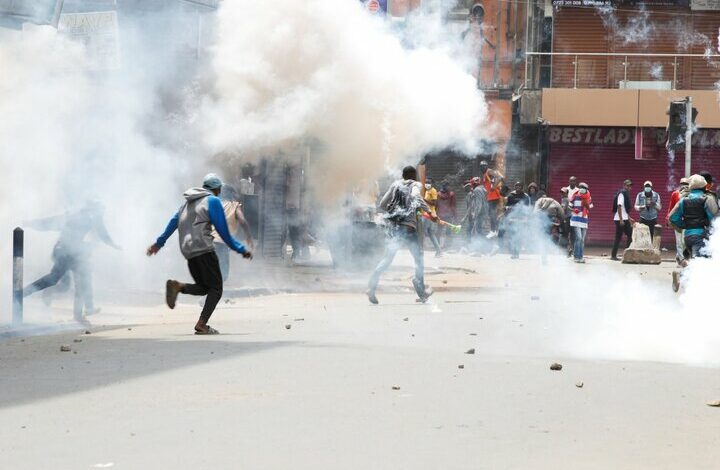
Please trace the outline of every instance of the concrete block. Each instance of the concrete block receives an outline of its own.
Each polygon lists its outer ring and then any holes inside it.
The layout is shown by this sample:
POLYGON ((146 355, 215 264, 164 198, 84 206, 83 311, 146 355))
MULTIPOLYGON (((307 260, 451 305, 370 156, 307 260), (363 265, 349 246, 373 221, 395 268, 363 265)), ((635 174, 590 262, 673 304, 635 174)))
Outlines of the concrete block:
POLYGON ((627 264, 659 264, 662 262, 660 248, 660 231, 657 226, 654 229, 654 240, 651 241, 650 230, 645 224, 635 223, 633 229, 633 233, 631 246, 624 251, 622 263, 627 264))

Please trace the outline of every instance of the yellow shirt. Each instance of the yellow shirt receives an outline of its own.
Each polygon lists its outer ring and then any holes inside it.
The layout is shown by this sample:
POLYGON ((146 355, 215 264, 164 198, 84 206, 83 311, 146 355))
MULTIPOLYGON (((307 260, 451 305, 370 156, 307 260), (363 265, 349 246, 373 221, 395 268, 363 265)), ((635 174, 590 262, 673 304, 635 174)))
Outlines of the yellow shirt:
POLYGON ((430 211, 433 216, 436 216, 437 202, 438 198, 438 194, 437 190, 433 187, 433 188, 426 190, 424 198, 430 207, 430 211))

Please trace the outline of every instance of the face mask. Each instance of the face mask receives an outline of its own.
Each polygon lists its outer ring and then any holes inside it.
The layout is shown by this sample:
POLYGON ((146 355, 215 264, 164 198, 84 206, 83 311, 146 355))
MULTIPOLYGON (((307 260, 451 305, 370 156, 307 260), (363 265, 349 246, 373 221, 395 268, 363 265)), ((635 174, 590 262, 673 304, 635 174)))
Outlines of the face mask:
POLYGON ((425 184, 425 188, 426 190, 430 190, 432 186, 431 184, 425 184))
POLYGON ((583 188, 582 188, 578 191, 582 194, 583 194, 587 193, 587 189, 583 188))
POLYGON ((645 192, 647 193, 651 193, 652 191, 652 187, 648 186, 645 187, 645 192))

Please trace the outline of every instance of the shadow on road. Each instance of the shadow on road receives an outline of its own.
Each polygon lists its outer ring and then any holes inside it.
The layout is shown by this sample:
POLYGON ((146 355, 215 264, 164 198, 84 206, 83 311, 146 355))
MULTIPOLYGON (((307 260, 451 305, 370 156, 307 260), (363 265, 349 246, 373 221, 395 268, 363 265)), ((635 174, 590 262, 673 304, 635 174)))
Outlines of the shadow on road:
POLYGON ((0 409, 94 389, 142 377, 217 361, 241 355, 248 355, 292 345, 293 341, 246 341, 239 333, 212 337, 184 336, 168 336, 152 338, 121 338, 104 335, 109 329, 87 335, 73 335, 63 334, 46 337, 15 338, 0 344, 0 409), (69 345, 73 351, 61 352, 59 347, 64 344, 69 345), (72 341, 81 338, 79 344, 72 341), (231 336, 235 339, 223 339, 231 336))

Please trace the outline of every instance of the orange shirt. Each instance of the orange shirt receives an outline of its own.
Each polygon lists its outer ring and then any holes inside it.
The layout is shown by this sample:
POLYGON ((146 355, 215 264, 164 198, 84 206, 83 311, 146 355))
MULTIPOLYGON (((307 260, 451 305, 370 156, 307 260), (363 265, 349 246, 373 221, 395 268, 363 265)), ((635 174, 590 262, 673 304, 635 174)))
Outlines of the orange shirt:
POLYGON ((500 200, 501 196, 499 189, 495 187, 493 187, 493 183, 491 177, 490 179, 489 171, 486 171, 484 175, 483 174, 484 185, 487 195, 486 199, 489 201, 500 200))

